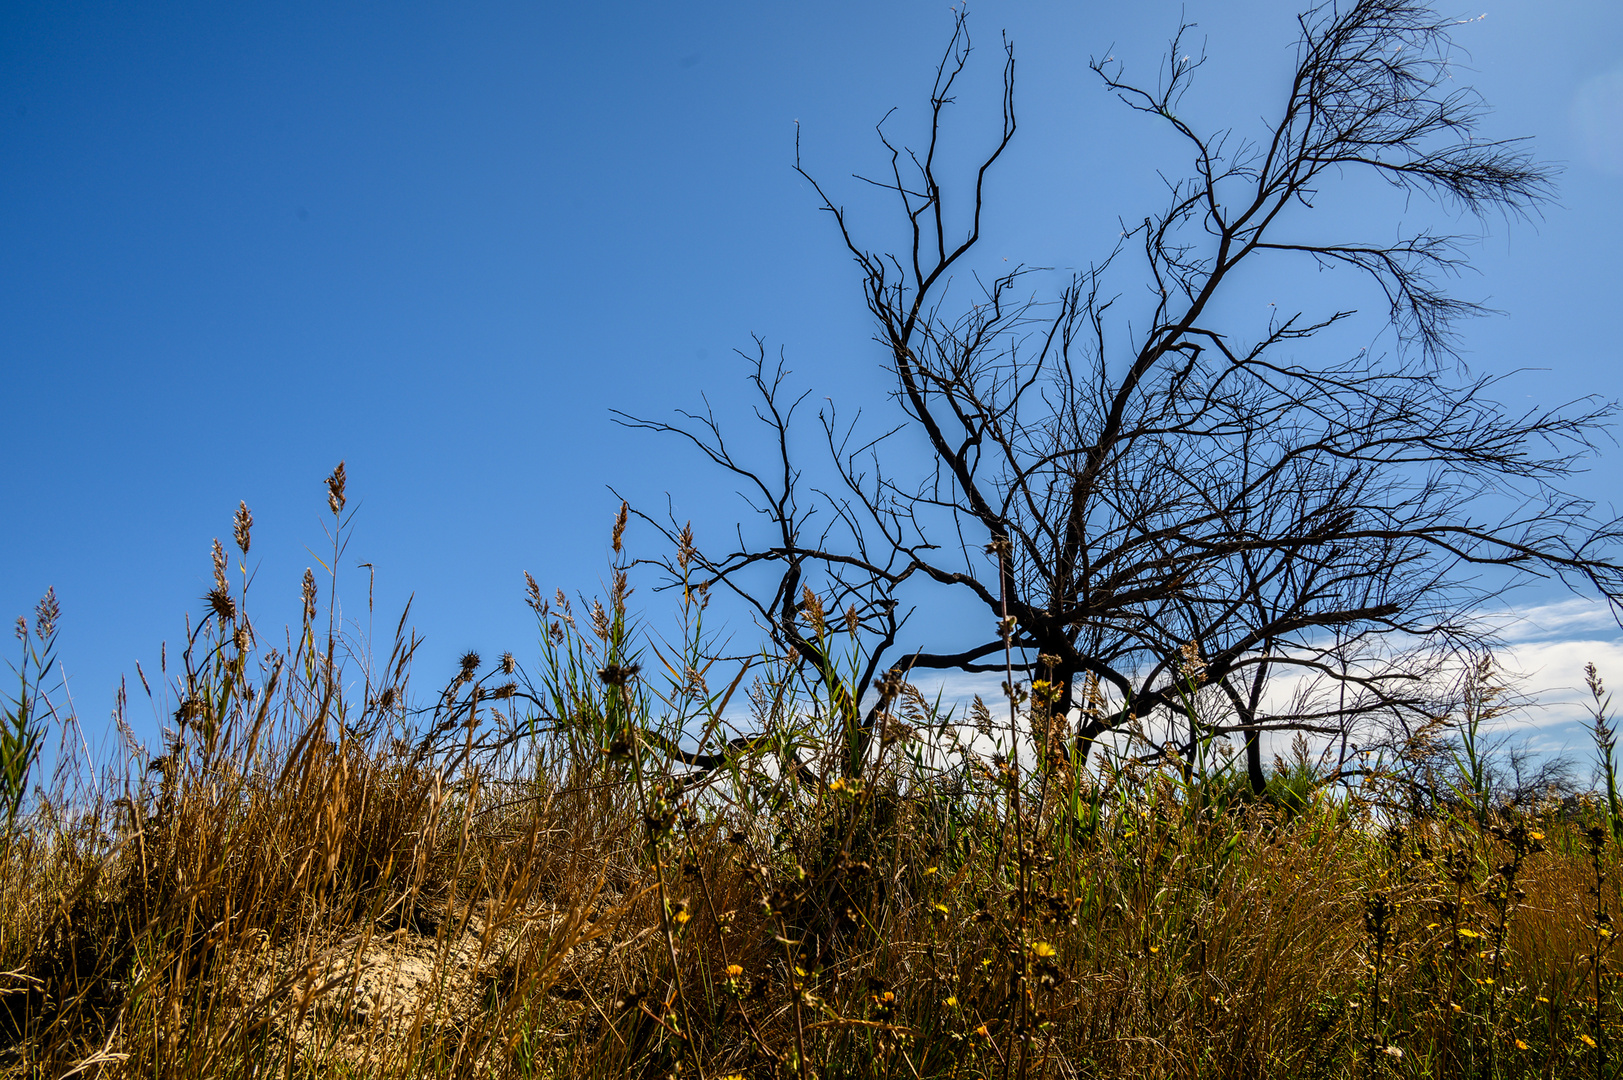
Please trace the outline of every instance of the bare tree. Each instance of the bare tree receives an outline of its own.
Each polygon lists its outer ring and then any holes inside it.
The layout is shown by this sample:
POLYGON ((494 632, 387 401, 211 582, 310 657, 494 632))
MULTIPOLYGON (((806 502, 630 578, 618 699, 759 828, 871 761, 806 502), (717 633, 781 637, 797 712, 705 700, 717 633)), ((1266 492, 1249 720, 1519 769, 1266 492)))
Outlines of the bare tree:
POLYGON ((923 150, 908 150, 880 126, 889 172, 874 182, 893 199, 909 240, 895 253, 865 247, 847 211, 804 169, 855 262, 894 385, 892 422, 872 437, 828 407, 818 413, 831 482, 808 482, 790 449, 800 398, 758 341, 752 377, 777 452, 768 465, 736 456, 713 412, 629 424, 682 435, 741 482, 769 531, 738 530, 729 551, 712 547, 703 564, 710 585, 732 589, 846 712, 855 754, 889 697, 860 712, 861 692, 883 668, 1003 671, 1008 646, 1040 705, 1073 721, 1076 752, 1130 720, 1175 705, 1193 680, 1215 688, 1230 705, 1222 722, 1179 738, 1241 734, 1253 786, 1264 783, 1260 737, 1268 729, 1344 734, 1359 720, 1425 709, 1439 658, 1488 640, 1471 613, 1528 577, 1553 578, 1618 603, 1623 587, 1615 552, 1620 528, 1563 487, 1614 408, 1588 399, 1550 410, 1512 412, 1493 399, 1494 379, 1469 376, 1454 351, 1458 321, 1481 310, 1445 289, 1470 237, 1423 230, 1380 242, 1325 236, 1327 211, 1366 174, 1464 216, 1526 216, 1549 192, 1550 173, 1517 142, 1481 138, 1482 101, 1450 80, 1450 24, 1413 0, 1355 0, 1302 14, 1293 76, 1276 119, 1255 137, 1199 130, 1179 112, 1197 69, 1179 31, 1154 89, 1130 82, 1113 60, 1090 65, 1124 105, 1173 130, 1190 152, 1189 176, 1169 185, 1166 205, 1046 300, 1031 298, 1024 267, 953 289, 981 239, 989 176, 1016 134, 1014 49, 1005 41, 1001 133, 956 188, 942 174, 943 117, 971 52, 962 16, 935 77, 923 150), (1278 315, 1256 333, 1224 321, 1222 303, 1262 266, 1279 275, 1314 266, 1348 268, 1379 297, 1392 348, 1351 354, 1328 330, 1356 316, 1351 308, 1278 315), (967 593, 990 615, 946 652, 909 651, 901 637, 918 588, 967 593), (828 661, 827 619, 810 628, 806 608, 842 612, 844 630, 862 641, 867 669, 843 679, 828 661), (887 449, 899 435, 926 444, 930 462, 915 475, 898 472, 887 449), (1120 316, 1118 282, 1137 273, 1152 301, 1133 326, 1120 316))

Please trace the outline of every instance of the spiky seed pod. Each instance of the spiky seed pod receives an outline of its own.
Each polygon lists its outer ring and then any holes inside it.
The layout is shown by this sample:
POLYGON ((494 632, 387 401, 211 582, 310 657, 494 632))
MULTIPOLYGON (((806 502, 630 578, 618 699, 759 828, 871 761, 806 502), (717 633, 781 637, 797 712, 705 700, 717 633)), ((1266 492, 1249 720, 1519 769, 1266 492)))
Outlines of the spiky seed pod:
POLYGON ((516 670, 516 660, 511 652, 504 652, 500 660, 500 669, 503 674, 510 675, 516 670))
POLYGON ((246 505, 245 501, 239 501, 239 507, 234 518, 234 538, 240 551, 244 554, 248 553, 250 545, 250 534, 253 522, 253 516, 251 511, 246 505))
POLYGON ((207 594, 204 599, 208 602, 214 615, 221 621, 234 621, 237 613, 235 603, 228 588, 216 587, 207 594))
POLYGON ((623 686, 640 672, 640 666, 635 664, 623 665, 611 664, 600 669, 598 673, 601 681, 608 685, 615 686, 623 686))
POLYGON ((346 478, 344 461, 340 461, 331 474, 325 481, 329 491, 329 508, 335 516, 341 513, 346 501, 345 492, 346 478))
POLYGON ((481 658, 478 652, 470 650, 464 654, 459 661, 462 677, 470 679, 481 663, 481 658))

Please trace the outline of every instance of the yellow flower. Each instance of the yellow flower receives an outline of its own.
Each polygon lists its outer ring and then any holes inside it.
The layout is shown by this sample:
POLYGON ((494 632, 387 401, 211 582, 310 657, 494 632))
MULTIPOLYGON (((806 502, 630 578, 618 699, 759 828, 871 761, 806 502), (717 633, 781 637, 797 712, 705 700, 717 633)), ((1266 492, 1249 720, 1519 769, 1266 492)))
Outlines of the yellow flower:
POLYGON ((950 914, 950 909, 945 904, 939 903, 933 903, 932 908, 943 916, 950 914))
POLYGON ((1480 937, 1479 933, 1463 927, 1457 930, 1458 935, 1470 939, 1474 939, 1480 937))
POLYGON ((1056 949, 1050 944, 1044 941, 1040 941, 1035 943, 1031 946, 1031 950, 1034 955, 1040 958, 1049 958, 1056 955, 1056 949))
POLYGON ((1149 946, 1149 952, 1153 954, 1160 951, 1159 947, 1155 946, 1149 946))
POLYGON ((975 1034, 983 1037, 990 1038, 990 1035, 987 1028, 984 1024, 980 1024, 975 1031, 975 1034))
POLYGON ((945 999, 945 1004, 949 1007, 956 1007, 958 1004, 958 999, 954 996, 950 996, 945 999))
POLYGON ((1540 831, 1531 831, 1527 834, 1529 838, 1536 841, 1541 841, 1545 839, 1545 834, 1540 831))
POLYGON ((846 786, 844 778, 837 778, 829 783, 829 791, 836 792, 844 790, 846 786))
POLYGON ((1586 1033, 1579 1033, 1578 1038, 1589 1047, 1595 1048, 1597 1045, 1594 1039, 1586 1033))
POLYGON ((935 866, 931 866, 926 868, 923 872, 926 876, 936 874, 939 868, 935 866))
POLYGON ((1515 1047, 1520 1050, 1528 1050, 1528 1045, 1522 1040, 1518 1038, 1514 1040, 1515 1047))
POLYGON ((743 974, 743 968, 737 964, 729 964, 726 969, 726 975, 730 978, 737 978, 743 974))

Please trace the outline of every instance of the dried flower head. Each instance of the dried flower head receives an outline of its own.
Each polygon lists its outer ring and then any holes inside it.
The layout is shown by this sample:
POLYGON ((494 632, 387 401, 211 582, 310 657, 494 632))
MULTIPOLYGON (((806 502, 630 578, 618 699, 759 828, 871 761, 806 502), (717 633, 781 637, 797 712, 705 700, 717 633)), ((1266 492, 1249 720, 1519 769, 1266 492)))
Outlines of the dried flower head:
POLYGON ((679 567, 685 571, 689 566, 695 553, 691 520, 684 527, 679 535, 677 556, 679 567))
POLYGON ((480 665, 481 658, 478 652, 470 650, 462 655, 459 661, 461 676, 469 679, 480 665))
POLYGON ((542 598, 538 584, 529 572, 525 570, 524 575, 526 586, 526 602, 530 607, 544 618, 547 613, 547 602, 542 598))
POLYGON ((990 739, 993 735, 993 721, 991 712, 981 696, 976 694, 970 706, 969 713, 971 724, 982 737, 990 739))
POLYGON ((329 508, 334 515, 340 514, 346 504, 345 489, 346 482, 345 465, 341 460, 325 481, 329 491, 329 508))
POLYGON ((207 594, 204 598, 208 603, 214 616, 221 621, 233 621, 236 617, 236 605, 228 588, 216 587, 207 594))
POLYGON ((607 642, 610 636, 612 627, 608 616, 600 601, 594 599, 591 612, 591 620, 593 631, 602 641, 607 642))
POLYGON ((26 617, 18 616, 16 620, 15 629, 15 633, 19 640, 26 640, 28 630, 26 617))
POLYGON ((817 635, 821 636, 825 631, 825 612, 821 599, 813 592, 809 586, 804 586, 802 599, 803 615, 806 621, 817 635))
POLYGON ((317 589, 313 572, 310 568, 306 568, 302 582, 303 619, 306 624, 313 622, 317 609, 317 589))
POLYGON ((500 670, 503 675, 512 675, 516 668, 516 660, 511 652, 504 652, 500 659, 500 670))
POLYGON ((626 572, 620 568, 615 568, 612 573, 610 598, 612 610, 618 615, 624 615, 626 608, 626 600, 634 590, 629 587, 626 572))
MULTIPOLYGON (((60 614, 60 608, 52 585, 36 606, 35 632, 41 641, 50 637, 54 631, 60 614)), ((27 636, 25 631, 22 636, 27 636)))
POLYGON ((612 548, 615 553, 620 553, 622 549, 622 542, 623 534, 628 522, 629 506, 623 500, 616 517, 612 532, 612 548))
POLYGON ((845 617, 847 631, 850 636, 855 637, 860 629, 860 615, 854 602, 846 608, 845 617))
POLYGON ((211 553, 213 568, 214 586, 216 591, 228 591, 228 583, 226 574, 227 562, 222 545, 219 538, 213 540, 211 553))
POLYGON ((608 685, 615 686, 623 686, 637 675, 641 666, 633 664, 626 665, 610 664, 600 669, 598 673, 601 681, 608 685))
POLYGON ((235 514, 233 531, 235 542, 243 554, 247 554, 250 546, 250 535, 253 519, 251 511, 246 505, 245 501, 239 501, 239 507, 235 514))
POLYGON ((1204 675, 1207 665, 1200 652, 1198 643, 1192 640, 1180 648, 1179 672, 1180 680, 1197 684, 1204 682, 1204 675))

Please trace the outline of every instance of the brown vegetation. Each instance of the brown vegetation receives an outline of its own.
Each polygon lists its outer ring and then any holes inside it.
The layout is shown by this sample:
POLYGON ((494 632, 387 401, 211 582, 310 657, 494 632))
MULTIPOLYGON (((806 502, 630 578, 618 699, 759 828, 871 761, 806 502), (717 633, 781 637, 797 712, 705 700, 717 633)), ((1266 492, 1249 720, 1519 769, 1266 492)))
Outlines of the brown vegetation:
MULTIPOLYGON (((789 659, 768 655, 712 690, 697 589, 682 599, 685 643, 639 645, 617 569, 614 594, 577 626, 570 604, 531 592, 545 643, 533 677, 509 655, 488 666, 471 654, 429 709, 407 709, 412 637, 402 632, 385 669, 367 672, 341 634, 321 628, 315 591, 285 652, 258 647, 244 585, 231 586, 223 559, 216 593, 174 676, 175 716, 162 755, 134 747, 122 766, 27 801, 6 840, 0 877, 0 1068, 9 1076, 1116 1076, 1610 1075, 1620 1026, 1610 960, 1618 851, 1604 797, 1514 811, 1475 800, 1464 776, 1416 816, 1413 775, 1377 768, 1363 787, 1335 795, 1315 782, 1305 745, 1259 800, 1234 762, 1214 748, 1205 764, 1106 756, 1085 773, 1056 755, 1038 769, 989 750, 1004 723, 978 703, 965 726, 946 721, 908 684, 886 689, 893 703, 857 777, 845 774, 833 711, 806 696, 789 659), (761 735, 718 756, 730 698, 748 696, 761 735)), ((808 631, 832 654, 838 623, 808 631)))

